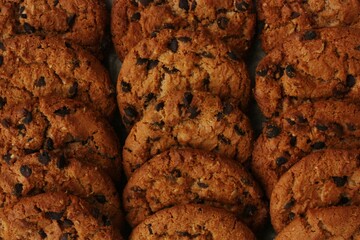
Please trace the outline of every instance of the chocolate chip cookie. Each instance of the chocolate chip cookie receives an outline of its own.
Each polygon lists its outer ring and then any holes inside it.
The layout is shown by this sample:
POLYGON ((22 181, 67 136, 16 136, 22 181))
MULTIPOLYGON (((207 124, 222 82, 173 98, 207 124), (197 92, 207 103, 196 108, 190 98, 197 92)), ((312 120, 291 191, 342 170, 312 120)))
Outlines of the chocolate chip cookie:
POLYGON ((360 32, 350 28, 326 28, 328 29, 311 30, 299 33, 293 36, 270 52, 267 56, 263 58, 257 67, 255 97, 260 108, 266 117, 275 116, 291 106, 297 105, 307 100, 315 101, 319 100, 332 98, 337 99, 350 99, 348 100, 359 102, 360 98, 360 70, 358 66, 360 63, 360 32))
POLYGON ((41 35, 56 35, 70 42, 78 44, 95 52, 99 52, 101 43, 104 38, 107 19, 107 15, 104 1, 96 0, 80 0, 76 1, 60 0, 46 1, 48 0, 0 0, 0 39, 2 39, 21 34, 30 34, 35 33, 41 35))
POLYGON ((85 200, 99 209, 105 222, 114 226, 121 227, 123 223, 120 207, 120 201, 116 189, 109 176, 94 165, 86 163, 86 159, 79 160, 72 158, 67 158, 60 154, 46 151, 41 151, 40 153, 36 153, 24 156, 12 163, 8 163, 5 161, 0 161, 0 208, 5 207, 16 202, 24 197, 31 196, 46 192, 64 192, 75 195, 85 200))
POLYGON ((242 60, 235 57, 231 53, 230 49, 216 40, 210 39, 208 35, 201 31, 195 32, 183 30, 176 32, 169 30, 164 30, 152 38, 143 40, 129 52, 123 63, 118 79, 117 88, 117 97, 118 103, 124 124, 128 129, 141 118, 145 109, 153 102, 160 97, 170 94, 175 90, 193 90, 206 91, 218 95, 225 100, 231 100, 241 108, 245 109, 249 100, 250 90, 250 81, 245 64, 242 60))
POLYGON ((301 159, 302 160, 290 168, 279 180, 275 186, 271 196, 270 206, 271 220, 274 229, 279 232, 296 217, 303 216, 308 209, 317 208, 325 208, 331 206, 353 205, 360 206, 360 150, 327 150, 315 152, 301 159))
POLYGON ((234 159, 239 162, 245 162, 251 156, 253 133, 249 120, 243 113, 230 103, 222 102, 219 97, 205 92, 196 92, 180 91, 171 94, 159 99, 146 110, 141 121, 137 122, 131 130, 125 142, 123 150, 123 164, 125 172, 128 177, 139 167, 154 156, 171 148, 183 148, 187 147, 206 150, 212 152, 216 152, 223 156, 234 159))
POLYGON ((221 239, 226 240, 234 239, 234 235, 238 240, 255 240, 255 237, 251 231, 233 215, 224 210, 207 206, 188 204, 190 205, 181 205, 163 210, 153 215, 144 221, 134 229, 129 239, 161 239, 165 238, 170 239, 189 239, 193 238, 206 239, 221 239))
POLYGON ((137 170, 128 181, 123 193, 123 202, 128 222, 134 227, 151 215, 165 208, 176 205, 191 203, 200 203, 225 209, 232 212, 249 226, 255 229, 259 229, 264 223, 267 216, 267 211, 266 206, 262 198, 262 192, 250 174, 242 167, 234 161, 215 154, 193 149, 174 149, 160 154, 150 160, 137 170))
POLYGON ((360 124, 358 118, 360 115, 360 106, 353 103, 342 101, 328 100, 330 101, 320 101, 313 103, 305 103, 295 108, 289 109, 278 117, 270 120, 266 124, 261 134, 255 143, 253 153, 252 168, 253 172, 262 183, 269 198, 276 183, 282 174, 286 172, 289 168, 303 157, 314 151, 333 148, 338 149, 351 149, 360 147, 360 124))
POLYGON ((346 206, 344 207, 333 207, 308 210, 304 218, 296 218, 281 232, 277 235, 276 240, 301 239, 313 240, 326 239, 358 239, 360 235, 360 207, 352 206, 346 206))
POLYGON ((117 137, 110 124, 95 111, 81 103, 70 99, 60 99, 52 98, 50 99, 41 99, 38 104, 26 103, 11 108, 6 111, 0 112, 0 155, 6 161, 10 163, 17 160, 21 156, 43 150, 61 150, 67 158, 87 159, 99 167, 104 169, 115 180, 119 181, 119 175, 121 170, 120 149, 117 137))
POLYGON ((242 53, 248 49, 253 36, 256 18, 252 0, 234 0, 211 1, 187 0, 115 0, 112 9, 112 21, 111 25, 114 45, 120 59, 123 60, 128 52, 140 41, 148 37, 154 32, 160 31, 162 29, 187 29, 195 31, 199 27, 205 27, 213 38, 217 38, 228 44, 235 53, 242 53))
POLYGON ((38 36, 30 35, 23 35, 8 39, 0 43, 0 109, 10 108, 15 105, 23 101, 34 101, 39 97, 50 96, 52 97, 57 96, 63 98, 77 99, 95 108, 105 115, 111 117, 116 109, 115 90, 112 84, 107 71, 96 58, 78 47, 58 38, 52 37, 43 38, 38 36))
POLYGON ((14 205, 6 207, 0 211, 1 222, 0 225, 0 238, 5 239, 76 239, 121 240, 122 238, 116 228, 112 226, 107 226, 102 220, 98 210, 80 199, 74 196, 61 193, 46 193, 22 199, 14 205))
POLYGON ((311 0, 303 1, 281 0, 261 0, 257 1, 258 17, 263 26, 261 37, 263 49, 267 52, 274 48, 292 34, 303 30, 330 27, 351 27, 356 28, 352 31, 357 32, 360 27, 360 18, 359 14, 360 10, 360 2, 356 0, 334 1, 329 2, 324 0, 311 0))

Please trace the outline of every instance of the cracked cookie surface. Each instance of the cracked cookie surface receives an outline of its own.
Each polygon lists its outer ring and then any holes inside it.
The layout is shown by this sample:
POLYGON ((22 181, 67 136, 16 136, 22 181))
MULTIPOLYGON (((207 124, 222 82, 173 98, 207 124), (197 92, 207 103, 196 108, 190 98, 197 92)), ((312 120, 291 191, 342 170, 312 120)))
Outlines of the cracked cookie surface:
POLYGON ((82 103, 71 99, 53 99, 41 99, 37 104, 29 103, 25 103, 11 108, 6 111, 0 112, 0 131, 1 147, 0 154, 5 161, 11 162, 15 161, 21 156, 43 150, 58 150, 63 152, 65 156, 69 158, 86 159, 104 170, 116 181, 120 180, 119 176, 121 171, 120 148, 117 136, 109 123, 96 112, 82 103))
POLYGON ((256 84, 254 95, 260 109, 266 117, 270 117, 275 116, 290 107, 298 105, 307 100, 315 101, 327 99, 347 99, 355 102, 359 102, 360 90, 360 71, 359 67, 360 61, 360 32, 350 28, 324 28, 326 29, 312 30, 299 33, 294 35, 271 51, 268 55, 261 60, 257 67, 256 84))
POLYGON ((207 91, 219 96, 224 100, 228 100, 232 101, 242 109, 246 109, 250 93, 250 79, 244 62, 233 55, 229 48, 217 41, 209 38, 208 34, 199 31, 195 33, 190 31, 182 30, 176 32, 171 30, 164 30, 159 33, 153 38, 143 40, 129 52, 123 63, 118 79, 117 88, 117 97, 118 103, 124 124, 128 129, 137 121, 142 117, 144 111, 152 102, 161 97, 171 93, 176 90, 192 90, 207 91), (133 116, 136 111, 136 116, 133 116))
POLYGON ((281 232, 277 235, 276 240, 299 239, 315 240, 324 239, 344 239, 348 240, 353 239, 359 239, 360 235, 360 207, 352 206, 347 206, 345 207, 333 207, 318 209, 312 209, 307 212, 304 218, 297 218, 292 222, 281 232))
POLYGON ((187 204, 189 205, 181 205, 163 210, 153 215, 144 221, 134 229, 129 239, 179 239, 183 238, 194 239, 222 239, 226 240, 234 239, 234 235, 238 240, 255 240, 255 236, 253 234, 241 221, 237 220, 235 216, 225 210, 201 205, 187 204))
POLYGON ((137 225, 148 217, 161 210, 171 206, 192 203, 200 203, 211 206, 222 208, 234 213, 236 216, 253 229, 258 229, 264 225, 267 214, 267 209, 262 197, 262 193, 259 187, 252 177, 244 168, 234 161, 215 154, 193 149, 174 149, 160 154, 150 160, 135 172, 129 180, 123 192, 123 202, 128 222, 133 226, 137 225))
POLYGON ((295 0, 257 0, 258 19, 263 25, 262 33, 261 37, 263 49, 267 52, 274 48, 292 34, 307 29, 314 29, 328 27, 354 27, 353 31, 356 32, 360 27, 360 2, 357 0, 335 0, 331 1, 325 0, 309 0, 305 1, 295 0))
POLYGON ((112 21, 111 25, 114 45, 120 59, 123 60, 130 49, 143 39, 148 37, 154 32, 164 29, 183 29, 196 30, 199 26, 206 28, 213 38, 217 38, 228 44, 233 51, 239 53, 243 53, 249 48, 251 40, 254 34, 255 24, 256 20, 255 11, 252 0, 215 0, 211 1, 207 0, 115 0, 112 9, 112 21))
POLYGON ((0 0, 0 5, 1 9, 0 16, 0 40, 21 34, 32 34, 32 33, 49 36, 54 35, 58 36, 66 40, 80 45, 96 53, 99 52, 101 41, 104 39, 107 15, 104 1, 96 0, 79 0, 75 1, 61 0, 0 0))
POLYGON ((359 207, 360 203, 360 151, 356 150, 335 150, 331 149, 312 153, 303 158, 283 175, 275 186, 271 196, 270 205, 271 222, 275 230, 279 232, 295 218, 304 215, 308 209, 319 208, 324 208, 332 206, 354 205, 359 207))
POLYGON ((16 105, 24 101, 36 101, 36 98, 46 96, 66 98, 79 100, 98 110, 105 115, 109 117, 113 115, 116 108, 115 95, 115 89, 111 82, 107 71, 96 58, 87 53, 78 47, 72 45, 61 39, 53 37, 48 37, 44 38, 32 35, 24 35, 5 40, 0 43, 0 78, 1 82, 0 87, 0 108, 3 109, 16 105))
POLYGON ((86 163, 86 159, 79 160, 72 158, 64 158, 63 154, 45 151, 24 156, 13 162, 0 161, 0 204, 1 208, 11 205, 25 197, 31 196, 43 193, 58 192, 64 192, 78 196, 99 209, 106 224, 110 224, 117 227, 121 227, 123 223, 123 219, 120 210, 120 200, 115 187, 110 177, 93 164, 86 163))
POLYGON ((263 185, 269 198, 272 191, 280 176, 303 157, 314 151, 325 149, 351 149, 360 147, 360 124, 358 118, 360 111, 359 105, 342 101, 328 101, 320 101, 313 103, 305 103, 297 107, 288 110, 278 117, 272 119, 267 122, 261 134, 254 144, 254 150, 252 156, 252 172, 263 185))
POLYGON ((218 154, 234 159, 239 162, 244 162, 248 160, 251 154, 252 148, 253 132, 249 120, 242 112, 232 105, 221 101, 219 97, 213 95, 205 92, 194 92, 180 91, 159 99, 147 109, 141 121, 137 122, 131 130, 125 142, 123 150, 123 164, 125 173, 128 177, 138 168, 154 156, 171 148, 183 148, 187 147, 220 153, 218 154))
POLYGON ((97 209, 78 198, 74 196, 61 193, 47 193, 22 199, 12 206, 7 207, 0 211, 0 215, 2 220, 0 224, 0 237, 3 239, 92 239, 98 239, 121 240, 122 238, 115 227, 104 225, 97 209))

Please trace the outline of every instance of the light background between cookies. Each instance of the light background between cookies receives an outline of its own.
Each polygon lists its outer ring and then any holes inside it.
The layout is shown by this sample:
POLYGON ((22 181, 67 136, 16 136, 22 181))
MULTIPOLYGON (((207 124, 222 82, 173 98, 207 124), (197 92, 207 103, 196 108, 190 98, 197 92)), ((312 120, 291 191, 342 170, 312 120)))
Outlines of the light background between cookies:
MULTIPOLYGON (((258 35, 256 33, 254 44, 245 60, 247 62, 248 68, 252 82, 252 87, 254 86, 255 70, 257 65, 261 58, 265 55, 261 48, 260 43, 258 39, 258 35)), ((262 124, 264 120, 253 98, 249 105, 249 112, 247 113, 252 123, 256 137, 258 136, 262 128, 262 124)), ((109 52, 104 64, 108 67, 112 81, 116 84, 117 77, 121 67, 121 63, 115 54, 114 50, 109 52)), ((256 233, 260 240, 270 240, 274 239, 275 234, 271 227, 270 223, 268 223, 265 229, 260 233, 256 233)), ((105 0, 108 8, 109 15, 110 17, 110 13, 113 0, 105 0)), ((257 28, 257 33, 259 32, 257 28)))

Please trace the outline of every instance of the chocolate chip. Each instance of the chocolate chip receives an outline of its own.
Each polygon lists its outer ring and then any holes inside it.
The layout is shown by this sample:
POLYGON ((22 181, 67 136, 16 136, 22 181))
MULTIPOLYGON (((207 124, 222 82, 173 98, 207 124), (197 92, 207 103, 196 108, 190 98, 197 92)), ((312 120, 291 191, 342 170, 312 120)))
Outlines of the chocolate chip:
POLYGON ((57 168, 62 169, 64 169, 68 164, 68 160, 64 157, 66 156, 61 155, 58 159, 56 163, 57 168))
POLYGON ((147 107, 151 101, 156 99, 156 95, 154 93, 150 93, 145 96, 144 107, 147 107))
POLYGON ((158 65, 159 61, 157 60, 149 60, 147 65, 147 69, 148 71, 154 68, 158 65))
POLYGON ((350 201, 350 199, 348 197, 344 196, 340 196, 339 203, 338 201, 337 206, 343 206, 349 203, 350 201))
POLYGON ((43 239, 47 238, 47 234, 45 233, 43 229, 42 229, 38 231, 39 234, 42 239, 43 239))
POLYGON ((20 173, 26 178, 30 177, 32 173, 32 169, 28 166, 26 165, 22 165, 20 168, 20 173))
POLYGON ((347 182, 347 176, 342 176, 344 177, 332 177, 333 180, 337 187, 343 187, 347 182))
POLYGON ((52 220, 60 220, 62 217, 64 213, 65 212, 56 212, 48 211, 50 212, 45 212, 45 218, 52 220))
POLYGON ((196 9, 197 5, 197 4, 196 0, 193 0, 191 6, 191 10, 194 11, 196 9))
POLYGON ((7 103, 7 98, 6 97, 4 98, 5 97, 0 97, 0 110, 4 109, 3 108, 7 103))
POLYGON ((184 101, 185 106, 189 106, 191 103, 193 98, 193 94, 189 92, 185 92, 183 101, 184 101))
POLYGON ((179 3, 179 8, 184 9, 182 10, 188 11, 189 9, 189 5, 188 0, 180 0, 179 3))
POLYGON ((193 235, 192 236, 189 232, 181 231, 176 231, 177 234, 181 237, 185 237, 189 239, 193 239, 194 238, 193 235))
POLYGON ((306 40, 312 40, 316 38, 317 36, 316 32, 314 31, 313 31, 309 30, 311 31, 306 31, 304 35, 303 34, 303 39, 306 40))
POLYGON ((302 116, 298 116, 297 118, 299 123, 306 123, 309 121, 307 119, 302 116))
POLYGON ((230 51, 230 52, 227 53, 228 57, 233 60, 235 61, 239 61, 240 59, 235 53, 230 51))
POLYGON ((111 220, 109 219, 110 218, 104 215, 102 215, 102 218, 103 226, 111 226, 111 220))
POLYGON ((182 42, 187 43, 187 42, 191 42, 193 40, 189 37, 184 36, 182 37, 178 37, 177 39, 182 42))
POLYGON ((268 71, 268 69, 263 69, 259 70, 255 73, 258 75, 264 77, 267 75, 268 71))
POLYGON ((69 114, 70 114, 70 109, 65 106, 63 106, 63 107, 54 111, 54 114, 59 116, 64 117, 69 114))
POLYGON ((53 150, 54 148, 53 144, 54 144, 52 139, 50 138, 46 138, 44 144, 44 149, 49 150, 53 150))
POLYGON ((69 240, 70 238, 70 233, 65 233, 61 235, 60 240, 69 240))
POLYGON ((158 111, 162 110, 164 107, 164 102, 160 102, 155 106, 155 110, 158 111))
POLYGON ((175 168, 176 169, 174 169, 170 172, 172 176, 176 178, 180 178, 182 175, 180 170, 175 168))
POLYGON ((175 68, 171 69, 167 68, 169 67, 164 66, 162 67, 166 73, 170 74, 174 74, 178 72, 179 72, 179 70, 175 68))
POLYGON ((222 112, 218 112, 215 116, 217 120, 218 121, 222 120, 224 118, 224 114, 222 112))
POLYGON ((165 124, 164 121, 163 122, 162 120, 158 122, 155 122, 152 124, 160 129, 162 129, 165 124))
POLYGON ((54 0, 54 2, 53 6, 56 7, 58 5, 59 1, 60 0, 54 0))
POLYGON ((124 81, 121 81, 121 83, 122 91, 126 93, 131 91, 131 84, 124 81))
POLYGON ((35 32, 35 28, 29 24, 28 23, 24 23, 24 25, 23 26, 26 33, 30 34, 35 32))
POLYGON ((300 13, 296 12, 292 12, 290 16, 290 19, 294 19, 299 17, 300 15, 300 13))
POLYGON ((250 5, 248 5, 250 4, 244 1, 240 1, 242 2, 237 2, 235 5, 235 6, 238 11, 245 12, 248 10, 250 5))
POLYGON ((281 131, 282 130, 278 127, 274 125, 268 125, 266 128, 266 137, 269 138, 273 138, 279 135, 281 131))
POLYGON ((167 47, 174 53, 176 53, 178 49, 178 40, 176 38, 172 38, 168 43, 167 47))
POLYGON ((233 106, 229 103, 225 102, 224 104, 223 102, 223 112, 226 116, 227 115, 231 114, 233 110, 233 106))
POLYGON ((290 139, 290 146, 295 147, 297 142, 297 137, 296 136, 292 136, 290 139))
POLYGON ((296 73, 294 67, 292 65, 288 65, 287 67, 286 65, 285 71, 288 77, 291 78, 295 77, 296 75, 296 73))
POLYGON ((67 23, 70 28, 73 27, 73 26, 75 22, 76 16, 77 15, 74 14, 70 15, 67 19, 67 23))
POLYGON ((38 158, 39 162, 44 165, 48 165, 51 160, 50 156, 49 156, 48 152, 44 151, 40 153, 39 152, 38 158))
POLYGON ((14 188, 13 193, 16 197, 20 197, 22 194, 23 188, 23 184, 19 183, 15 184, 14 188))
POLYGON ((201 188, 207 188, 210 186, 208 184, 200 182, 197 182, 197 185, 201 188))
POLYGON ((355 50, 360 51, 360 45, 356 47, 355 46, 355 50))
POLYGON ((65 219, 61 222, 61 226, 64 228, 68 228, 73 226, 74 224, 71 220, 67 219, 65 219))
POLYGON ((209 91, 210 79, 208 75, 207 77, 202 80, 202 83, 205 91, 209 91))
POLYGON ((141 16, 140 12, 138 12, 134 13, 131 17, 131 20, 132 22, 139 21, 141 17, 141 16))
POLYGON ((218 140, 222 143, 228 145, 230 145, 231 144, 231 140, 227 138, 222 134, 219 134, 218 136, 218 140))
POLYGON ((147 227, 150 235, 153 235, 152 224, 147 224, 147 227))
POLYGON ((285 120, 287 121, 289 125, 293 126, 297 123, 291 119, 287 118, 285 120))
POLYGON ((348 88, 352 88, 355 84, 356 82, 356 80, 354 76, 349 74, 350 75, 347 75, 346 81, 346 85, 348 88))
POLYGON ((247 217, 252 217, 256 214, 257 210, 257 207, 253 205, 246 205, 243 211, 243 213, 244 217, 249 218, 247 217))
POLYGON ((242 129, 237 125, 235 125, 234 128, 236 134, 240 136, 244 136, 245 135, 245 131, 242 129))
POLYGON ((138 3, 134 0, 130 0, 130 2, 133 6, 138 7, 138 3))
POLYGON ((154 1, 152 0, 139 0, 139 1, 142 5, 146 7, 152 2, 154 1))
POLYGON ((24 153, 27 155, 32 154, 38 151, 35 149, 24 149, 24 153))
POLYGON ((289 202, 288 202, 284 205, 284 209, 289 209, 293 207, 295 205, 296 201, 293 197, 292 197, 289 202))
POLYGON ((276 162, 277 166, 281 166, 289 161, 288 160, 288 159, 284 157, 280 157, 276 159, 276 162))
POLYGON ((201 110, 197 110, 199 109, 195 106, 192 106, 188 108, 187 111, 187 112, 191 113, 190 114, 189 118, 192 119, 196 118, 201 112, 201 110))
POLYGON ((311 146, 312 148, 316 150, 319 150, 325 148, 325 143, 323 142, 316 142, 312 145, 311 146))
POLYGON ((228 12, 229 11, 225 8, 220 8, 216 10, 216 13, 219 14, 224 14, 228 12))
POLYGON ((356 128, 354 124, 345 124, 347 125, 347 129, 352 132, 357 130, 356 129, 356 128))
POLYGON ((219 28, 223 30, 225 30, 227 27, 229 20, 229 19, 225 17, 221 17, 217 19, 217 23, 219 28))
POLYGON ((45 79, 42 75, 40 78, 35 81, 35 84, 34 82, 35 87, 42 87, 46 85, 45 79))
MULTIPOLYGON (((5 51, 5 47, 3 43, 1 41, 0 43, 0 50, 5 51)), ((1 56, 0 55, 0 57, 1 57, 1 56)), ((1 65, 1 64, 0 63, 0 65, 1 65)))
POLYGON ((319 130, 321 131, 325 131, 329 128, 326 126, 321 124, 317 124, 315 127, 319 130))
POLYGON ((283 68, 280 66, 276 66, 276 67, 273 73, 273 77, 278 80, 279 79, 283 76, 284 72, 284 68, 283 68))
POLYGON ((124 111, 127 116, 131 118, 136 118, 138 116, 138 112, 136 110, 133 106, 129 106, 125 108, 124 111))
POLYGON ((148 63, 149 59, 143 58, 137 58, 136 66, 137 65, 143 65, 148 63))
POLYGON ((32 122, 33 119, 32 112, 29 111, 25 109, 24 108, 23 113, 24 117, 22 121, 24 124, 28 124, 32 122))
POLYGON ((3 57, 4 56, 0 55, 0 66, 2 66, 3 62, 3 57))
POLYGON ((10 164, 11 159, 11 155, 12 154, 8 153, 2 156, 2 157, 4 161, 8 164, 10 164))
POLYGON ((105 196, 103 195, 94 195, 95 200, 100 203, 103 204, 105 204, 107 201, 105 196))
POLYGON ((18 134, 24 136, 26 131, 26 128, 24 124, 20 124, 15 127, 18 129, 18 134))
POLYGON ((1 120, 1 125, 5 128, 9 128, 11 126, 11 122, 10 119, 5 119, 1 120))
POLYGON ((20 17, 24 19, 27 19, 27 14, 20 14, 20 17))
POLYGON ((68 91, 69 97, 69 98, 73 98, 77 95, 78 91, 78 83, 76 82, 75 81, 71 87, 70 87, 68 91))
POLYGON ((290 221, 294 220, 295 216, 296 215, 292 212, 290 212, 288 216, 289 221, 290 221))

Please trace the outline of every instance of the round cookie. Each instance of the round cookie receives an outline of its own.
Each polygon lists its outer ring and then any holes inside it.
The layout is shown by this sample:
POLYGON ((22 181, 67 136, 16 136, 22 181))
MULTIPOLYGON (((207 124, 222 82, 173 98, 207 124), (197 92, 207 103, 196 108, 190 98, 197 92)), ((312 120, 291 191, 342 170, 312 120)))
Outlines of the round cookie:
POLYGON ((227 47, 216 40, 210 39, 208 35, 201 31, 195 32, 184 30, 180 30, 176 32, 171 30, 163 30, 154 37, 143 40, 130 51, 123 62, 118 79, 117 86, 117 98, 120 111, 124 124, 128 129, 136 122, 141 119, 144 111, 150 104, 160 97, 170 94, 176 90, 192 90, 207 91, 219 96, 224 100, 232 101, 242 109, 246 109, 250 93, 250 79, 245 64, 241 59, 235 58, 227 47))
POLYGON ((246 170, 234 161, 215 154, 193 149, 174 149, 159 154, 144 164, 132 175, 124 189, 123 196, 123 203, 127 219, 131 226, 135 226, 151 215, 162 209, 176 205, 191 203, 200 203, 211 206, 222 208, 232 212, 245 223, 253 229, 258 229, 263 226, 267 217, 267 208, 263 200, 262 193, 257 184, 246 170))
POLYGON ((358 239, 360 235, 360 207, 352 206, 346 206, 344 207, 333 207, 308 210, 304 218, 296 218, 281 232, 276 236, 275 240, 302 239, 312 240, 327 239, 358 239))
POLYGON ((24 198, 12 206, 4 208, 0 213, 1 218, 0 229, 0 237, 3 239, 92 239, 104 240, 102 239, 115 240, 120 240, 123 238, 115 227, 104 225, 100 216, 95 208, 78 198, 74 196, 61 193, 47 193, 25 198, 24 198))
POLYGON ((236 236, 236 239, 243 240, 255 240, 254 234, 242 223, 233 215, 225 210, 206 206, 188 204, 190 205, 180 205, 160 211, 148 218, 136 227, 130 236, 129 240, 138 239, 179 239, 183 238, 216 239, 231 240, 236 236))
POLYGON ((249 48, 251 40, 254 34, 256 18, 252 0, 224 0, 218 1, 196 0, 115 0, 112 8, 111 27, 114 45, 120 59, 123 60, 128 52, 140 41, 148 37, 154 32, 164 29, 187 29, 195 31, 199 27, 205 27, 207 31, 211 34, 212 38, 217 38, 228 44, 233 51, 237 53, 243 53, 249 48))
POLYGON ((98 167, 103 168, 115 181, 119 181, 121 169, 120 150, 118 139, 110 124, 95 111, 81 103, 70 99, 60 99, 53 98, 49 99, 41 99, 38 104, 26 103, 11 108, 6 111, 0 112, 0 156, 6 161, 10 163, 27 154, 37 152, 42 149, 49 150, 61 150, 67 158, 86 159, 93 163, 98 167))
POLYGON ((54 37, 42 37, 31 35, 21 35, 16 37, 4 40, 0 45, 0 109, 6 109, 25 101, 36 101, 36 98, 47 96, 76 99, 81 101, 93 107, 110 118, 116 110, 115 91, 107 71, 95 57, 76 46, 68 43, 64 40, 54 37))
POLYGON ((295 108, 289 109, 278 117, 271 119, 265 126, 261 134, 254 145, 254 150, 252 156, 252 172, 263 185, 269 198, 272 191, 280 176, 303 157, 314 151, 325 149, 352 149, 360 147, 360 123, 358 119, 360 115, 360 106, 353 103, 341 101, 328 100, 330 101, 320 101, 313 103, 305 103, 295 108))
POLYGON ((260 109, 266 117, 270 117, 275 116, 290 107, 298 105, 307 100, 316 101, 324 99, 345 99, 358 102, 360 101, 360 70, 358 67, 360 63, 360 32, 350 28, 324 28, 326 29, 311 30, 295 34, 286 41, 274 49, 266 56, 261 60, 257 67, 256 84, 254 95, 260 109))
POLYGON ((275 230, 279 232, 296 217, 303 216, 308 209, 317 208, 324 208, 332 206, 351 205, 360 206, 360 151, 356 150, 334 150, 328 150, 315 152, 301 159, 301 161, 291 167, 279 180, 275 186, 271 196, 270 207, 271 222, 275 230))
POLYGON ((311 0, 303 1, 281 0, 257 0, 258 19, 263 24, 261 38, 262 48, 267 52, 282 43, 286 38, 292 34, 303 30, 330 27, 353 27, 356 33, 360 27, 360 18, 359 14, 360 10, 360 2, 356 0, 333 1, 329 2, 325 0, 311 0))
POLYGON ((78 44, 91 50, 96 53, 100 52, 101 42, 104 40, 107 17, 105 2, 100 0, 79 0, 75 1, 61 0, 48 1, 46 0, 0 0, 0 6, 1 10, 0 17, 0 38, 7 38, 21 34, 30 34, 34 33, 42 35, 53 36, 58 36, 67 41, 78 44))
POLYGON ((42 151, 42 152, 24 156, 13 163, 8 164, 4 161, 0 161, 0 207, 5 207, 18 201, 24 197, 36 195, 41 193, 60 192, 65 192, 80 197, 99 209, 103 216, 102 218, 106 224, 110 224, 117 227, 121 227, 123 223, 120 208, 120 200, 115 187, 110 177, 94 165, 87 163, 85 158, 81 161, 74 159, 66 158, 60 154, 56 154, 52 152, 42 151))
POLYGON ((171 148, 183 148, 187 147, 205 150, 211 152, 216 152, 223 156, 234 159, 239 162, 244 162, 250 158, 252 148, 253 132, 249 120, 242 112, 232 105, 221 101, 219 97, 205 92, 195 92, 179 91, 159 99, 146 110, 142 119, 134 125, 125 141, 123 152, 123 164, 125 173, 128 177, 139 167, 154 156, 171 148))

